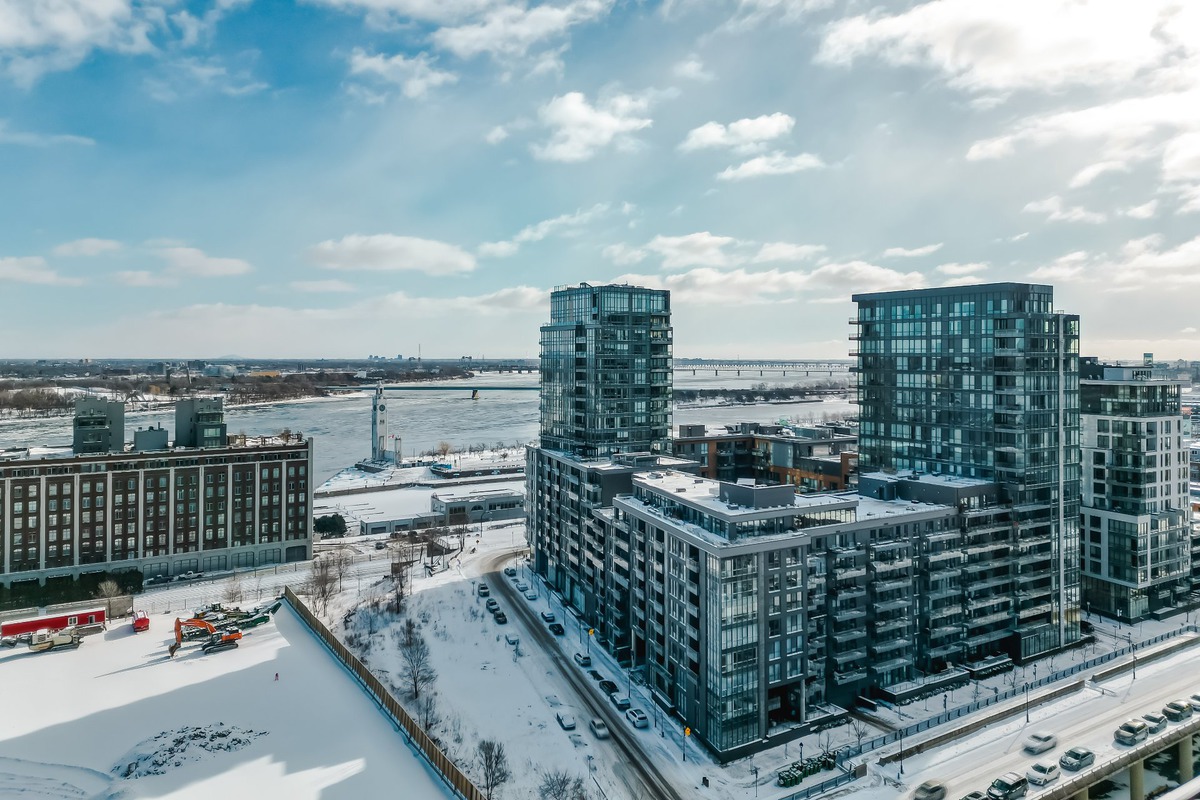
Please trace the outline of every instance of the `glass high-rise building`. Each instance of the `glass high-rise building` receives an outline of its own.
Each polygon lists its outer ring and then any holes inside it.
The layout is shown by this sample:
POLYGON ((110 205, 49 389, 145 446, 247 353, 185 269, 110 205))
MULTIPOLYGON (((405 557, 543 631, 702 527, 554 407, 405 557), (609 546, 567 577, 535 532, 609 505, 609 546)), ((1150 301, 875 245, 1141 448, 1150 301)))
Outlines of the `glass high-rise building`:
POLYGON ((982 479, 997 483, 1000 501, 1011 508, 1011 531, 971 549, 962 580, 971 600, 966 625, 976 616, 998 621, 1018 639, 1010 649, 1019 657, 1031 657, 1078 639, 1079 584, 1080 411, 1079 318, 1055 311, 1052 286, 1003 283, 855 295, 858 401, 860 408, 860 471, 902 471, 982 479))
POLYGON ((550 322, 541 327, 540 380, 540 447, 570 453, 586 459, 630 452, 668 452, 671 432, 672 344, 669 291, 624 285, 580 286, 556 288, 552 293, 550 322))

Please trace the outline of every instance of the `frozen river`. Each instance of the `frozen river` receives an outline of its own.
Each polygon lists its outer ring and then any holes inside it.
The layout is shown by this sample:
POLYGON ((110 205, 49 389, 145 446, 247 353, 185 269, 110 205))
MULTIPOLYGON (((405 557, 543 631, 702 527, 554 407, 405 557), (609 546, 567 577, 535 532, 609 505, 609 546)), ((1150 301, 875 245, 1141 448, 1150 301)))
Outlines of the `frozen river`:
MULTIPOLYGON (((458 448, 471 445, 522 444, 537 439, 539 421, 538 392, 512 389, 536 385, 536 374, 505 375, 470 378, 470 385, 484 387, 475 401, 470 393, 449 383, 445 391, 396 391, 388 394, 389 433, 400 436, 404 455, 431 450, 444 440, 458 448)), ((228 432, 255 435, 274 434, 286 428, 315 438, 315 472, 321 481, 370 454, 370 397, 363 395, 226 410, 228 432)), ((723 424, 745 421, 771 422, 783 419, 816 420, 855 412, 855 407, 844 399, 823 402, 709 406, 676 408, 673 422, 723 424)), ((70 444, 71 420, 67 417, 26 420, 0 419, 0 448, 70 444)), ((676 374, 677 388, 750 388, 756 384, 794 385, 793 379, 676 374)), ((174 425, 173 411, 127 412, 126 439, 136 428, 161 425, 171 431, 174 425)))

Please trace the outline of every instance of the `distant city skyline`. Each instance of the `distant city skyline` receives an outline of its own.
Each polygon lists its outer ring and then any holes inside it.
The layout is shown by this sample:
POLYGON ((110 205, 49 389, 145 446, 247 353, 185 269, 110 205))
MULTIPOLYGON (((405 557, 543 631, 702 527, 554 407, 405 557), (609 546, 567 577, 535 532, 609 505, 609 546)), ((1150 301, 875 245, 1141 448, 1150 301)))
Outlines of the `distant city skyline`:
POLYGON ((369 354, 534 358, 553 286, 621 282, 671 290, 676 357, 847 358, 851 294, 982 281, 1052 283, 1058 305, 1081 316, 1081 351, 1109 359, 1200 358, 1200 325, 1193 298, 1200 270, 1200 4, 1169 0, 1119 4, 1070 0, 887 2, 819 0, 678 0, 641 4, 580 0, 527 4, 510 0, 307 0, 294 4, 228 0, 153 2, 7 3, 0 28, 0 215, 0 358, 361 358, 369 354))

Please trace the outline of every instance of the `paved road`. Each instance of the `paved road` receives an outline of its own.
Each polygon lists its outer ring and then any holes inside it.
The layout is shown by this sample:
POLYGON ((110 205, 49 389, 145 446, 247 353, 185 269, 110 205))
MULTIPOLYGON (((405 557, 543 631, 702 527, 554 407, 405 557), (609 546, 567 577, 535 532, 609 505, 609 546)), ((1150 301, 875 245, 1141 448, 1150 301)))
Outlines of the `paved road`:
MULTIPOLYGON (((1098 766, 1128 748, 1113 741, 1113 731, 1124 721, 1150 711, 1159 711, 1166 702, 1187 697, 1200 689, 1197 665, 1200 660, 1200 646, 1194 644, 1181 652, 1144 666, 1139 665, 1135 679, 1128 672, 1097 686, 1090 684, 1080 691, 1030 712, 1030 722, 1026 725, 1023 714, 1004 724, 998 724, 938 750, 906 759, 905 785, 914 786, 927 779, 940 780, 948 786, 948 797, 961 797, 974 790, 983 790, 1003 772, 1014 771, 1022 774, 1037 761, 1057 761, 1064 751, 1074 746, 1083 746, 1095 751, 1098 766), (1034 730, 1056 734, 1059 744, 1055 749, 1036 756, 1023 753, 1022 742, 1034 730)), ((1178 723, 1170 723, 1161 735, 1167 735, 1178 723)), ((1043 790, 1031 788, 1031 797, 1043 790)), ((894 771, 898 765, 890 764, 889 769, 894 771)))
MULTIPOLYGON (((587 676, 571 661, 564 656, 551 634, 535 612, 534 608, 517 592, 512 582, 497 570, 512 557, 512 553, 501 553, 480 563, 481 572, 489 576, 489 584, 503 594, 512 612, 521 618, 525 629, 538 643, 565 680, 575 692, 579 707, 587 709, 589 717, 601 717, 610 729, 611 739, 624 755, 631 770, 624 777, 633 798, 654 798, 658 800, 682 800, 681 796, 650 761, 629 733, 629 724, 614 706, 599 697, 598 690, 589 685, 587 676)), ((582 728, 588 721, 581 717, 577 722, 582 728)))

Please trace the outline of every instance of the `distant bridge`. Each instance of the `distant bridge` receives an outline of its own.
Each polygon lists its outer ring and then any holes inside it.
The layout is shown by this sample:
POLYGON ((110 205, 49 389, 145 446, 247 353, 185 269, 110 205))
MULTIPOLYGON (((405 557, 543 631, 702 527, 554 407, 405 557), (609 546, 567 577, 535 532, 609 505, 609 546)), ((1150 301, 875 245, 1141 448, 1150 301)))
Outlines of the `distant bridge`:
POLYGON ((733 373, 739 376, 744 374, 762 376, 779 374, 786 377, 789 373, 799 376, 848 374, 855 361, 847 359, 821 360, 812 359, 794 360, 735 360, 676 359, 673 368, 676 373, 689 373, 696 375, 711 370, 714 375, 733 373))
POLYGON ((381 388, 385 391, 427 391, 431 392, 444 391, 486 391, 490 392, 507 391, 539 391, 539 385, 522 385, 514 386, 492 385, 452 384, 431 385, 403 384, 377 386, 368 384, 356 385, 322 386, 322 390, 333 391, 366 391, 381 388))

